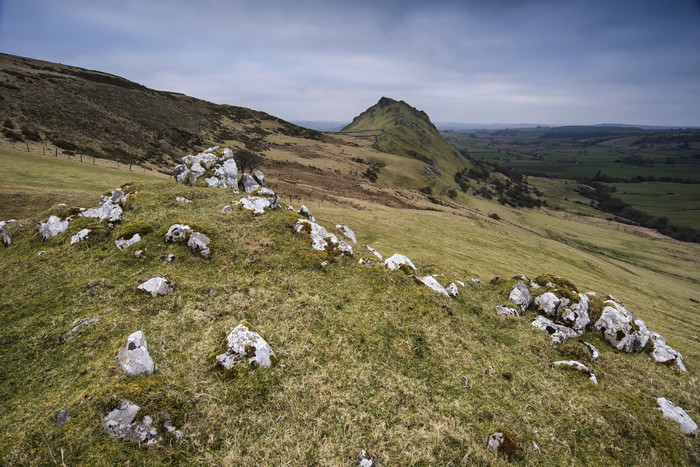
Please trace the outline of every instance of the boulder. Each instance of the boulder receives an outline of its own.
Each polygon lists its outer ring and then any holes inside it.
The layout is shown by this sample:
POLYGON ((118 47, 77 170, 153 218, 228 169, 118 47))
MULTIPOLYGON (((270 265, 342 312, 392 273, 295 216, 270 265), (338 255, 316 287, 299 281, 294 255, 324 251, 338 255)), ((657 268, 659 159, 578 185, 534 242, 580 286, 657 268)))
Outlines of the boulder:
POLYGON ((88 238, 88 236, 91 231, 90 229, 83 229, 81 230, 71 237, 70 244, 72 245, 88 238))
POLYGON ((315 219, 313 215, 308 208, 304 205, 302 205, 297 213, 305 217, 311 221, 315 223, 315 219))
POLYGON ((137 233, 130 238, 131 239, 126 240, 122 237, 116 240, 115 239, 115 244, 118 249, 122 250, 132 245, 141 241, 141 236, 137 233))
POLYGON ((175 198, 177 202, 186 203, 191 203, 193 202, 189 199, 179 195, 175 198))
POLYGON ((212 177, 204 178, 208 186, 216 188, 229 188, 238 189, 238 170, 235 161, 232 157, 231 159, 219 159, 217 163, 220 165, 215 169, 212 177))
POLYGON ((520 314, 517 309, 509 307, 503 305, 499 305, 495 307, 495 308, 497 315, 512 316, 520 316, 520 314))
POLYGON ((697 425, 687 413, 682 408, 677 406, 668 400, 662 397, 656 399, 664 417, 668 418, 678 423, 685 434, 690 435, 695 435, 697 438, 697 425))
POLYGON ((442 294, 449 297, 450 295, 446 289, 431 275, 428 275, 423 277, 413 276, 416 280, 432 289, 434 291, 442 294))
POLYGON ((579 294, 579 302, 568 305, 564 305, 563 300, 559 314, 558 321, 562 324, 572 328, 575 332, 584 332, 590 323, 588 312, 589 297, 584 294, 579 294))
POLYGON ((450 283, 446 288, 446 290, 451 297, 455 297, 459 294, 457 286, 455 283, 450 283))
POLYGON ((596 359, 600 357, 600 352, 593 345, 586 342, 582 342, 582 343, 587 350, 588 350, 590 354, 592 359, 596 359))
POLYGON ((588 367, 577 361, 569 360, 571 361, 560 361, 554 362, 553 366, 559 367, 563 366, 568 367, 581 372, 587 375, 592 382, 597 385, 598 384, 597 380, 595 376, 588 367))
POLYGON ((154 363, 148 352, 145 338, 142 331, 137 331, 128 336, 126 342, 118 351, 117 358, 123 371, 130 377, 136 377, 144 374, 149 375, 153 373, 155 369, 154 363))
POLYGON ((192 230, 189 226, 181 224, 173 224, 167 232, 164 241, 174 243, 187 240, 192 232, 192 230))
POLYGON ((277 360, 274 353, 268 344, 260 334, 249 329, 249 325, 244 321, 231 331, 220 348, 220 353, 215 357, 218 364, 225 370, 229 371, 233 369, 238 365, 247 363, 264 367, 268 367, 277 360))
POLYGON ((512 290, 509 296, 509 300, 519 306, 524 314, 532 301, 532 297, 526 285, 522 281, 518 281, 512 290))
POLYGON ((208 186, 219 188, 230 188, 237 189, 238 170, 233 156, 233 152, 228 148, 221 149, 217 146, 210 148, 196 155, 188 155, 182 158, 181 163, 174 168, 173 173, 175 180, 179 183, 187 183, 191 185, 195 184, 198 178, 206 174, 211 174, 204 179, 208 186))
POLYGON ((251 175, 244 173, 242 175, 240 183, 246 193, 250 193, 257 190, 261 188, 261 187, 251 175))
POLYGON ((343 224, 339 224, 335 226, 338 231, 343 235, 354 243, 356 244, 357 243, 357 239, 354 233, 347 225, 343 224))
POLYGON ((63 219, 63 220, 56 216, 52 215, 46 222, 42 222, 38 223, 38 230, 44 241, 48 240, 51 238, 64 231, 68 228, 68 224, 70 220, 70 217, 63 219))
POLYGON ((255 180, 261 187, 265 187, 265 177, 262 171, 261 171, 257 169, 253 171, 252 172, 252 176, 255 180))
POLYGON ((406 265, 406 266, 411 268, 414 272, 418 272, 416 268, 409 258, 403 255, 399 254, 395 254, 383 262, 389 269, 393 271, 399 269, 402 265, 406 265))
POLYGON ((260 196, 271 196, 269 197, 275 196, 275 192, 272 189, 264 187, 258 190, 257 193, 260 196))
POLYGON ((684 372, 687 371, 683 361, 682 355, 674 349, 666 344, 665 338, 656 332, 651 331, 649 334, 653 349, 650 355, 655 362, 664 363, 675 361, 676 365, 684 372))
POLYGON ((152 421, 151 417, 145 416, 142 421, 133 421, 140 409, 139 405, 134 404, 127 400, 125 400, 105 417, 103 427, 108 434, 112 437, 120 438, 130 442, 139 443, 140 445, 151 446, 157 444, 161 439, 156 430, 151 427, 152 421))
POLYGON ((537 328, 545 331, 549 334, 553 344, 560 344, 566 340, 566 339, 579 337, 581 334, 568 327, 557 324, 542 315, 538 315, 532 323, 533 326, 537 328))
POLYGON ((547 292, 536 297, 534 302, 539 312, 543 313, 547 316, 551 317, 555 316, 560 304, 561 304, 561 299, 551 292, 547 292))
POLYGON ((211 240, 208 236, 199 232, 192 232, 189 237, 187 245, 191 248, 194 253, 199 252, 203 257, 208 259, 211 258, 211 254, 210 250, 208 246, 211 240))
POLYGON ((174 284, 170 281, 162 277, 154 277, 139 285, 138 289, 142 290, 150 294, 154 297, 157 295, 165 295, 174 289, 174 284))
POLYGON ((366 246, 366 248, 376 256, 379 260, 383 260, 383 258, 381 254, 377 252, 377 250, 369 246, 366 246))
POLYGON ((339 240, 334 234, 327 232, 325 228, 314 222, 304 219, 298 219, 295 228, 295 232, 307 231, 312 239, 312 248, 321 251, 327 251, 329 247, 339 250, 338 258, 346 253, 352 256, 353 252, 352 247, 343 241, 339 240))
POLYGON ((279 206, 278 202, 278 198, 274 197, 275 198, 264 197, 251 196, 245 197, 233 204, 240 205, 245 209, 252 210, 256 214, 264 214, 265 209, 275 209, 279 206))
POLYGON ((643 320, 634 318, 632 314, 614 300, 606 300, 600 319, 593 326, 593 331, 601 335, 612 345, 618 350, 622 350, 629 353, 637 353, 643 350, 649 339, 649 333, 643 320))

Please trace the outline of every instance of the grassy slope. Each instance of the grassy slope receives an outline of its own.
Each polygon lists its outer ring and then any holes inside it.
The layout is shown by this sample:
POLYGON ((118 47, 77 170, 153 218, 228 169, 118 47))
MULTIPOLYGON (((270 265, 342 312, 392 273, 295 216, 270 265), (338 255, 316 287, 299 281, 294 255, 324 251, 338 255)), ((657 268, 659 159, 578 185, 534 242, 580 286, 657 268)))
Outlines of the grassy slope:
POLYGON ((531 327, 528 320, 496 317, 492 308, 505 300, 510 286, 469 285, 457 299, 447 299, 413 283, 406 275, 357 265, 357 256, 322 269, 307 240, 293 233, 294 214, 283 210, 256 217, 247 211, 219 212, 234 197, 225 190, 182 187, 166 181, 137 183, 138 193, 125 213, 123 221, 148 220, 155 229, 141 244, 119 252, 112 244, 118 233, 106 231, 72 247, 68 238, 89 221, 75 220, 67 232, 45 243, 37 237, 35 226, 48 212, 11 225, 14 247, 0 249, 0 264, 8 280, 0 282, 3 327, 0 331, 0 462, 14 464, 41 463, 122 463, 275 464, 286 463, 355 464, 359 449, 365 449, 382 464, 499 464, 504 462, 485 450, 486 437, 499 428, 510 428, 524 447, 524 464, 687 464, 700 462, 700 445, 658 414, 653 397, 665 396, 699 419, 697 374, 698 342, 691 337, 700 326, 692 299, 700 302, 696 283, 584 251, 590 244, 638 263, 698 277, 698 249, 694 245, 631 236, 622 232, 473 200, 470 209, 451 211, 355 210, 328 204, 312 209, 326 227, 342 221, 354 228, 360 240, 387 255, 400 252, 412 258, 420 270, 467 281, 474 275, 486 281, 493 275, 554 273, 569 277, 583 289, 615 295, 684 354, 689 374, 652 362, 648 356, 619 354, 595 336, 586 336, 603 354, 593 363, 577 341, 554 348, 545 334, 531 327), (107 438, 101 427, 102 417, 123 398, 132 399, 159 423, 169 418, 185 433, 185 443, 145 449, 107 438), (247 319, 262 332, 280 358, 278 366, 262 371, 245 371, 234 379, 224 379, 207 358, 240 319, 247 319), (121 373, 112 355, 128 334, 142 328, 159 371, 132 381, 121 373), (195 223, 214 238, 211 262, 161 240, 169 224, 182 221, 195 223), (177 288, 169 296, 153 298, 136 293, 135 286, 154 275, 169 272, 177 288), (601 383, 593 387, 582 374, 547 368, 553 361, 574 358, 590 365, 601 383), (63 342, 62 333, 95 314, 101 320, 63 342), (64 428, 55 427, 54 414, 68 405, 75 416, 64 428), (548 239, 486 216, 487 211, 540 232, 548 239), (179 256, 173 264, 159 260, 168 251, 179 256), (133 250, 146 247, 146 260, 133 258, 133 250), (195 201, 186 205, 173 201, 178 193, 195 201))

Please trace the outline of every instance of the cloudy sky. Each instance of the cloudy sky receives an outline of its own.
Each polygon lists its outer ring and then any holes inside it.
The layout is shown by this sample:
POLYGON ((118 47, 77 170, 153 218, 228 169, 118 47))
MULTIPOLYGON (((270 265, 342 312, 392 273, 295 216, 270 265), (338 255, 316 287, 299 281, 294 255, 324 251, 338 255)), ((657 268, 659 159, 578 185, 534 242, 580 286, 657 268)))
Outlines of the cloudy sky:
POLYGON ((605 122, 666 125, 700 125, 700 0, 465 0, 459 1, 367 0, 0 0, 0 52, 74 65, 115 74, 156 89, 175 91, 214 102, 250 107, 290 120, 349 120, 384 96, 400 99, 428 113, 434 122, 592 124, 605 122))

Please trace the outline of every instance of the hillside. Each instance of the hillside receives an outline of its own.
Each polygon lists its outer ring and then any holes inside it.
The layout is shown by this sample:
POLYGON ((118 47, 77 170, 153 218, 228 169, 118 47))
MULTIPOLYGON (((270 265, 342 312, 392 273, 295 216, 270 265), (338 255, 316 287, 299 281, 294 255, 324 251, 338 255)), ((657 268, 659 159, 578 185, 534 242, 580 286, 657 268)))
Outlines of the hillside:
MULTIPOLYGON (((58 205, 3 225, 12 245, 0 247, 0 267, 7 278, 0 282, 0 354, 0 463, 5 464, 146 464, 268 465, 287 464, 358 465, 361 450, 377 465, 506 465, 510 457, 522 465, 692 465, 700 462, 700 444, 657 410, 656 397, 664 397, 682 407, 696 422, 700 417, 697 374, 700 351, 697 314, 700 247, 660 237, 631 235, 610 224, 581 223, 575 216, 550 216, 545 211, 519 210, 477 199, 472 208, 437 206, 432 210, 387 207, 383 200, 315 197, 309 206, 319 224, 340 236, 334 225, 347 224, 358 237, 351 256, 335 259, 336 251, 314 251, 307 229, 295 230, 302 217, 284 206, 257 215, 232 203, 245 196, 223 189, 179 185, 171 180, 140 178, 124 185, 123 219, 115 225, 75 216, 65 231, 43 241, 36 226, 53 214, 62 217, 78 210, 58 205), (538 312, 531 309, 520 317, 496 315, 495 306, 507 304, 518 273, 543 282, 563 275, 582 292, 594 291, 603 299, 608 293, 682 354, 688 371, 652 361, 649 348, 636 355, 616 350, 593 331, 559 345, 530 324, 538 312), (219 369, 214 358, 227 335, 243 320, 262 335, 278 359, 270 368, 244 366, 230 374, 219 369), (150 447, 110 437, 102 423, 125 399, 141 407, 134 422, 153 431, 162 439, 150 447), (130 334, 142 330, 156 371, 132 379, 123 372, 116 354, 130 334), (401 252, 414 262, 418 276, 433 275, 441 285, 462 280, 455 298, 436 293, 401 270, 390 271, 364 245, 368 245, 386 257, 401 252), (211 258, 164 238, 174 223, 186 224, 210 237, 211 258), (164 296, 149 296, 136 288, 152 277, 166 277, 175 287, 164 296), (578 359, 596 375, 597 385, 585 374, 553 366, 553 362, 578 359), (486 447, 493 433, 506 433, 513 443, 496 453, 486 447), (139 231, 142 241, 120 250, 114 241, 139 231), (579 341, 592 343, 602 354, 595 360, 579 341), (91 230, 86 240, 70 244, 82 228, 91 230)), ((266 173, 269 186, 286 202, 294 172, 266 173)), ((49 158, 52 170, 101 172, 102 168, 49 158)), ((42 182, 41 157, 25 160, 33 185, 42 182)), ((394 199, 408 199, 414 191, 393 187, 394 199)), ((100 192, 88 185, 95 198, 81 207, 96 207, 100 192)), ((315 179, 332 178, 330 170, 315 179)))
POLYGON ((340 133, 349 134, 363 134, 375 136, 376 140, 374 147, 381 151, 416 159, 427 164, 426 173, 441 189, 445 183, 450 184, 456 172, 463 169, 472 167, 471 161, 461 157, 454 147, 445 141, 426 113, 418 110, 404 102, 382 97, 376 104, 354 118, 352 122, 342 129, 340 133))
POLYGON ((97 71, 4 54, 0 54, 0 110, 1 137, 8 144, 45 154, 53 154, 58 151, 157 167, 172 167, 183 155, 217 144, 225 144, 257 151, 270 149, 270 136, 281 135, 319 140, 320 133, 293 125, 263 112, 229 105, 219 105, 177 93, 153 90, 120 77, 97 71))

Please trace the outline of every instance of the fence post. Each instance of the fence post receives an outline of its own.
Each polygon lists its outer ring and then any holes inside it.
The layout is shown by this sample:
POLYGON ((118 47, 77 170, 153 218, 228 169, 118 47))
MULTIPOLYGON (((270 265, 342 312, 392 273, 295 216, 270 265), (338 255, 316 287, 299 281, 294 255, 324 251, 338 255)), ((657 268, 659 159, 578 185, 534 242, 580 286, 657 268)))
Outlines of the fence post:
POLYGON ((58 156, 57 152, 57 148, 55 148, 55 155, 56 159, 58 156))

